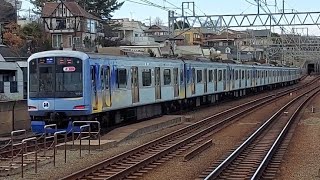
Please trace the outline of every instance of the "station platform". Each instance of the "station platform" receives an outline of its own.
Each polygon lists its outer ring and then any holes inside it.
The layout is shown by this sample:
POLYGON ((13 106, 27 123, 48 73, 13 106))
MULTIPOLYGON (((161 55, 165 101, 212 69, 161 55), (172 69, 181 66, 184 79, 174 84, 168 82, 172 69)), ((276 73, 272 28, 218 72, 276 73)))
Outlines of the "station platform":
MULTIPOLYGON (((101 142, 100 140, 101 147, 99 148, 104 149, 105 149, 116 146, 118 143, 134 138, 150 133, 154 132, 173 126, 178 125, 184 122, 186 118, 184 116, 174 115, 167 115, 161 117, 133 124, 115 129, 108 133, 102 136, 101 137, 101 142)), ((80 145, 80 141, 76 140, 75 142, 74 140, 74 146, 72 141, 67 143, 67 149, 74 148, 78 149, 80 145)), ((90 143, 92 149, 98 149, 99 144, 97 140, 91 140, 90 143)), ((81 145, 82 143, 82 149, 88 149, 88 147, 89 141, 85 139, 86 140, 82 140, 81 145)))

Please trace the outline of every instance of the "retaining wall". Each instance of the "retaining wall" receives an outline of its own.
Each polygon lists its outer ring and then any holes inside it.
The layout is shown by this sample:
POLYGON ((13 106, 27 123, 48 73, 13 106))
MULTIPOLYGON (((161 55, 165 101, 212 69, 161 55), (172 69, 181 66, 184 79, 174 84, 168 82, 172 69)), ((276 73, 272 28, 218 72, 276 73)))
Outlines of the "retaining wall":
POLYGON ((20 129, 24 129, 29 130, 31 125, 30 118, 28 112, 27 101, 25 100, 21 100, 17 101, 12 101, 0 102, 0 136, 10 134, 11 131, 20 129))

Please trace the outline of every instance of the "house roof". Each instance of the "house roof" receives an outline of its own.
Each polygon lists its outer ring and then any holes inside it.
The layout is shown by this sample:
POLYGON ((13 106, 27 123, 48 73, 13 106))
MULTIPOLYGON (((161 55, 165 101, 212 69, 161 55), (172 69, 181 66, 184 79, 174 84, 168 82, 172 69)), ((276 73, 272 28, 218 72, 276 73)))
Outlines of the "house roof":
POLYGON ((150 26, 147 30, 146 28, 145 32, 168 32, 169 30, 170 29, 166 26, 157 25, 154 25, 150 26))
POLYGON ((19 55, 13 51, 13 50, 8 47, 4 45, 0 45, 0 55, 5 59, 7 57, 19 57, 19 55))
POLYGON ((66 2, 48 2, 44 5, 42 13, 42 17, 48 17, 52 16, 52 15, 60 4, 63 3, 70 11, 74 16, 84 17, 90 19, 101 20, 101 19, 93 15, 86 11, 77 3, 73 1, 70 1, 66 2))
POLYGON ((154 35, 150 37, 153 37, 155 40, 155 42, 163 42, 167 40, 184 40, 184 37, 181 35, 177 36, 167 35, 154 35))

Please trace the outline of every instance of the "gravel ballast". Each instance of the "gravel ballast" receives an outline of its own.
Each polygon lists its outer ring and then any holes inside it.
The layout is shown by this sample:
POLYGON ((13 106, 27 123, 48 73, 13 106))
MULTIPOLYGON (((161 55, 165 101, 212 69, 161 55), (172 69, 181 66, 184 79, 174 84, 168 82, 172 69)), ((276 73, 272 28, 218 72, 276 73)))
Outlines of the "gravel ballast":
MULTIPOLYGON (((212 137, 214 145, 210 148, 187 163, 181 161, 181 159, 177 158, 160 166, 143 177, 146 179, 170 179, 176 174, 183 174, 178 178, 173 178, 174 179, 193 179, 214 161, 211 160, 217 159, 216 160, 227 152, 243 139, 249 133, 256 127, 257 127, 262 120, 248 116, 242 120, 217 133, 217 134, 212 137), (209 159, 207 154, 211 154, 209 159), (185 166, 187 168, 180 169, 185 166), (177 172, 173 174, 170 172, 177 172), (163 167, 169 167, 164 169, 163 167), (163 176, 164 174, 169 176, 163 176)), ((83 157, 80 159, 78 151, 68 151, 68 162, 66 166, 63 162, 63 151, 59 151, 57 167, 53 167, 53 163, 42 165, 38 168, 38 174, 35 174, 33 169, 26 171, 24 179, 57 179, 77 171, 108 158, 131 149, 145 143, 155 139, 173 131, 189 125, 190 122, 185 123, 139 137, 122 142, 118 146, 102 151, 93 151, 91 155, 84 155, 88 152, 83 150, 83 157)), ((193 122, 222 111, 231 107, 242 104, 251 100, 257 97, 261 97, 275 92, 271 92, 248 97, 206 108, 188 113, 194 117, 193 122)), ((261 117, 269 115, 272 109, 280 106, 282 103, 275 103, 272 108, 267 108, 270 109, 263 112, 263 113, 256 111, 253 116, 261 117)), ((21 179, 20 174, 3 179, 21 179)))

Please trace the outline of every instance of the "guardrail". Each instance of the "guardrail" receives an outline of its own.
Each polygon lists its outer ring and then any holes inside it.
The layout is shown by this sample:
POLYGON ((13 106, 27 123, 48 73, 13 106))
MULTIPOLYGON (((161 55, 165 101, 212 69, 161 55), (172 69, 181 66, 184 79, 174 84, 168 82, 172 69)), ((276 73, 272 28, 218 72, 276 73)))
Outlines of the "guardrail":
MULTIPOLYGON (((91 131, 91 126, 90 129, 90 136, 91 138, 91 134, 96 134, 98 137, 98 149, 101 149, 101 126, 99 121, 74 121, 72 124, 72 150, 74 147, 75 137, 75 133, 79 133, 79 136, 85 133, 81 133, 81 126, 80 128, 80 132, 75 132, 74 130, 75 124, 83 123, 87 123, 90 127, 91 124, 97 124, 98 128, 98 131, 92 132, 91 131)), ((77 137, 80 138, 80 157, 81 155, 81 137, 77 137)), ((90 146, 89 148, 89 154, 90 152, 90 146)), ((90 137, 89 139, 89 144, 90 142, 90 137)))
POLYGON ((20 142, 15 144, 14 141, 14 137, 18 135, 16 134, 22 134, 23 132, 24 136, 24 139, 28 138, 27 137, 27 133, 25 129, 21 129, 21 130, 12 131, 11 134, 11 158, 13 162, 14 156, 13 148, 16 146, 22 145, 21 144, 20 142))
POLYGON ((50 125, 45 125, 44 128, 44 156, 46 156, 47 146, 47 139, 51 139, 55 137, 54 135, 48 136, 47 135, 47 129, 48 131, 50 127, 50 130, 53 126, 55 128, 55 132, 57 132, 57 125, 55 124, 48 124, 50 125))
POLYGON ((36 137, 32 137, 30 138, 24 139, 22 140, 21 153, 21 176, 23 179, 24 175, 24 156, 35 154, 35 173, 37 173, 37 169, 38 161, 37 154, 38 148, 37 139, 36 137), (35 143, 35 151, 31 152, 27 152, 27 143, 31 141, 34 141, 35 143), (27 153, 25 155, 24 153, 24 149, 25 149, 27 153))
POLYGON ((89 125, 84 125, 80 127, 80 131, 79 138, 80 144, 79 148, 80 154, 79 152, 81 158, 82 146, 82 139, 87 139, 88 137, 89 142, 88 146, 89 150, 89 153, 90 155, 91 143, 90 139, 91 135, 91 126, 89 125), (87 128, 90 130, 88 131, 89 135, 88 136, 82 137, 82 134, 84 134, 84 132, 82 132, 82 129, 84 129, 87 128))
POLYGON ((56 161, 57 147, 59 147, 63 145, 64 145, 64 160, 66 161, 64 161, 66 164, 67 160, 67 147, 66 149, 67 145, 66 147, 67 143, 67 132, 65 131, 58 131, 60 132, 55 132, 54 135, 54 168, 56 165, 56 161), (64 135, 64 144, 58 144, 58 135, 64 135))

